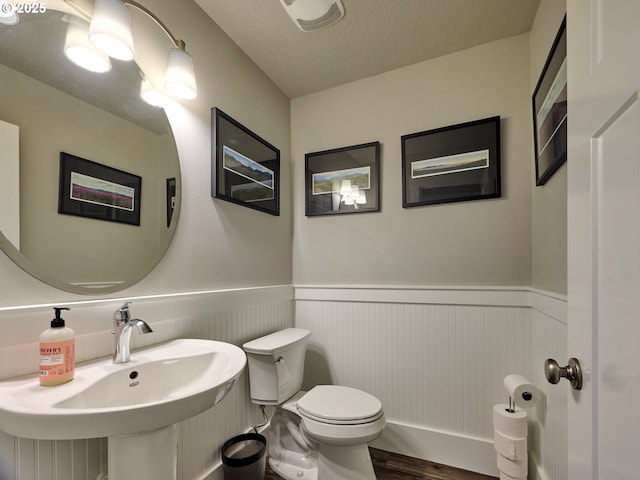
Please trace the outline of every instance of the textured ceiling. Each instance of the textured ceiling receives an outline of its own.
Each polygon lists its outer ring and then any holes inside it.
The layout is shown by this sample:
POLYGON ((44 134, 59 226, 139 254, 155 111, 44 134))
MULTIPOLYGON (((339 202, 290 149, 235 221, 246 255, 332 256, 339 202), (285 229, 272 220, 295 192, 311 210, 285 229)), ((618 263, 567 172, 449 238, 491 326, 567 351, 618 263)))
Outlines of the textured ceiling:
POLYGON ((524 33, 530 29, 540 0, 342 0, 347 14, 342 20, 327 29, 306 33, 297 28, 278 0, 195 0, 205 11, 290 98, 297 97, 503 38, 524 33))

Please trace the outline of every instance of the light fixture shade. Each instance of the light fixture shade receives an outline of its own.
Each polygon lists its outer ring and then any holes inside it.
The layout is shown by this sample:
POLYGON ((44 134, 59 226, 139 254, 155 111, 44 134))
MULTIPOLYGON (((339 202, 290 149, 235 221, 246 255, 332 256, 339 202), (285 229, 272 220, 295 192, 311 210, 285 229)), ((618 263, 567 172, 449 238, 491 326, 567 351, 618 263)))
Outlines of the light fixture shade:
POLYGON ((365 190, 360 190, 359 193, 357 200, 356 198, 356 203, 360 205, 365 204, 367 203, 366 194, 365 190))
POLYGON ((192 57, 184 50, 177 48, 173 48, 169 52, 164 86, 168 93, 176 97, 184 99, 192 99, 197 96, 197 92, 194 66, 192 57))
POLYGON ((19 17, 13 4, 10 3, 6 0, 0 0, 0 24, 9 25, 16 25, 19 21, 19 17))
POLYGON ((153 86, 145 77, 141 82, 141 90, 140 95, 143 100, 150 105, 162 108, 166 99, 165 95, 153 87, 153 86))
POLYGON ((119 0, 95 0, 95 5, 89 31, 89 36, 91 43, 103 52, 113 58, 126 61, 132 60, 134 56, 134 51, 129 12, 128 8, 119 0))
POLYGON ((340 189, 340 195, 348 195, 350 196, 352 192, 352 187, 351 180, 346 179, 348 180, 342 180, 341 186, 340 189))
POLYGON ((83 20, 79 19, 72 19, 69 23, 65 40, 64 51, 65 55, 75 64, 87 70, 98 73, 103 73, 111 70, 111 63, 109 57, 92 45, 89 39, 89 24, 83 20))

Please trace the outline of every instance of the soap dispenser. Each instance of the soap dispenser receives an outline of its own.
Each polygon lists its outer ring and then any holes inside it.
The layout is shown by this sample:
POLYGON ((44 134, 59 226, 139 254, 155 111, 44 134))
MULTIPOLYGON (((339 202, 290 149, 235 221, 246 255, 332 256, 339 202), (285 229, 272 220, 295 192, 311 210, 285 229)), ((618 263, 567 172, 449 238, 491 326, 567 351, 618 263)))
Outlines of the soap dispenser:
POLYGON ((61 310, 71 310, 65 307, 54 307, 55 314, 55 318, 51 321, 50 328, 44 331, 40 337, 39 350, 40 357, 39 368, 39 380, 41 385, 46 386, 51 386, 65 383, 73 379, 75 367, 75 332, 70 328, 65 326, 65 321, 61 316, 61 310))

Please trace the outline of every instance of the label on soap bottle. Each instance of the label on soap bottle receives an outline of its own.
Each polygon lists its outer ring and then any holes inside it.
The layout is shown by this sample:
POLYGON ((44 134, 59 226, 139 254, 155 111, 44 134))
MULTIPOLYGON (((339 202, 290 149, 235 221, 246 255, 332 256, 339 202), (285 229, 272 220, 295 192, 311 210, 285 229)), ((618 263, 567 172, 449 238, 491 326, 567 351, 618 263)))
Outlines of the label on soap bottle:
POLYGON ((48 381, 63 381, 73 377, 75 364, 75 339, 60 342, 40 343, 40 360, 39 377, 48 381))

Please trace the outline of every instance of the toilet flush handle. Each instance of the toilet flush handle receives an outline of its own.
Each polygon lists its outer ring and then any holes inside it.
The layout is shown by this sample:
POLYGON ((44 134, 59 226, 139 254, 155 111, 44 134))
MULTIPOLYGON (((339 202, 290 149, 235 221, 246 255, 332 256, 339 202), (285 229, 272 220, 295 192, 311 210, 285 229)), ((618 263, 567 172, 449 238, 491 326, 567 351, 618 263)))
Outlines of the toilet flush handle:
POLYGON ((290 372, 285 360, 281 355, 274 362, 276 369, 278 377, 278 383, 281 387, 290 383, 293 379, 290 372))

